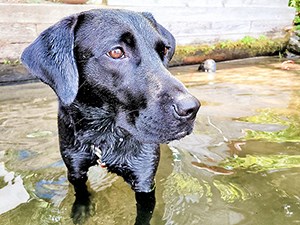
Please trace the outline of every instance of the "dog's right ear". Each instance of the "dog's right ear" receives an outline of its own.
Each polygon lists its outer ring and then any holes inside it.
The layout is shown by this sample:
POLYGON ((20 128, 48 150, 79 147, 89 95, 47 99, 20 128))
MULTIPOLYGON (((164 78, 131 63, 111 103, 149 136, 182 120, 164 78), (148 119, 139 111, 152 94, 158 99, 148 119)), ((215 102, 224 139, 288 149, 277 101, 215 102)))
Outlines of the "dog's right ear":
POLYGON ((29 71, 34 75, 50 86, 55 92, 63 105, 70 105, 74 100, 78 91, 78 73, 73 51, 74 45, 74 32, 78 19, 78 15, 74 15, 66 18, 42 32, 38 38, 29 46, 23 51, 21 58, 22 63, 26 66, 29 71))

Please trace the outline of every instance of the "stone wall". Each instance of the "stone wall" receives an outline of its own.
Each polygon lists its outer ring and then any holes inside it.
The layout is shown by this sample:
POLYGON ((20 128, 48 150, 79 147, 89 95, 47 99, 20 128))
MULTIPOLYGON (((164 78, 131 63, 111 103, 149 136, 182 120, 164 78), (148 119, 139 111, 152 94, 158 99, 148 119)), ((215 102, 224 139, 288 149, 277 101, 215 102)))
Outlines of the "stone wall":
POLYGON ((295 12, 293 8, 288 8, 288 0, 197 0, 105 0, 106 5, 90 5, 92 4, 80 5, 50 4, 0 4, 0 61, 18 58, 23 49, 44 29, 57 21, 63 17, 73 13, 100 7, 120 8, 124 8, 137 11, 151 11, 157 20, 174 34, 178 45, 189 45, 207 43, 213 43, 225 40, 236 40, 248 36, 257 37, 261 35, 265 35, 274 38, 283 36, 285 28, 292 25, 295 12))

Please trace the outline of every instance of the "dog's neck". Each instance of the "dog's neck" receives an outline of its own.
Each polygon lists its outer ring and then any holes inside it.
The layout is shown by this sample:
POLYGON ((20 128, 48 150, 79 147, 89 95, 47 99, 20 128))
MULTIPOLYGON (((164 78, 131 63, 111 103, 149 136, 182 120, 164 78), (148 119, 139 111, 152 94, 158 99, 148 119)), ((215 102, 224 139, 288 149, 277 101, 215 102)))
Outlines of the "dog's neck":
POLYGON ((77 119, 73 121, 75 139, 76 141, 75 145, 79 148, 85 151, 94 151, 95 147, 101 150, 101 160, 107 164, 113 164, 117 161, 126 154, 141 151, 143 144, 136 139, 125 130, 115 125, 116 110, 108 105, 102 105, 102 108, 87 105, 76 101, 68 108, 68 114, 72 117, 77 119), (112 154, 115 157, 111 157, 112 154))
POLYGON ((65 149, 70 149, 62 154, 74 154, 74 150, 77 156, 86 158, 90 161, 90 165, 97 164, 97 160, 101 159, 99 164, 107 168, 108 171, 115 173, 123 177, 125 181, 131 185, 133 189, 139 192, 147 192, 152 190, 153 186, 153 181, 159 159, 159 144, 153 143, 143 143, 139 141, 126 131, 116 125, 114 120, 116 112, 108 107, 103 107, 99 108, 80 103, 75 101, 72 105, 65 107, 61 105, 59 116, 59 122, 64 129, 60 131, 70 133, 66 142, 64 136, 68 134, 61 134, 60 144, 65 149), (151 171, 145 178, 143 169, 148 169, 151 171), (140 160, 146 160, 146 164, 140 164, 140 160), (99 155, 97 156, 96 151, 99 151, 99 155))

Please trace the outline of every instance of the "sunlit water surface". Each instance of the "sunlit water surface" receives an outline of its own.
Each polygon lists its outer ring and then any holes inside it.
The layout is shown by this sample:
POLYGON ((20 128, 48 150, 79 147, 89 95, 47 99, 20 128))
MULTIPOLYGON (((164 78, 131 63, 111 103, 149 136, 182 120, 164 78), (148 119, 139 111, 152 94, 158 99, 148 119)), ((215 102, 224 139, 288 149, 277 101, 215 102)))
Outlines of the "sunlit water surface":
MULTIPOLYGON (((171 72, 186 84, 194 95, 201 100, 202 106, 198 115, 194 133, 182 140, 173 142, 168 145, 162 145, 162 156, 157 176, 157 202, 151 224, 175 224, 182 225, 203 224, 207 225, 256 224, 269 225, 300 224, 300 64, 291 65, 288 69, 281 65, 282 60, 274 58, 254 59, 219 63, 217 73, 211 74, 197 72, 197 66, 171 68, 171 72)), ((66 178, 66 169, 59 155, 56 120, 57 107, 56 98, 50 88, 40 83, 0 87, 0 223, 17 225, 72 224, 70 217, 71 210, 74 199, 74 193, 66 178)), ((125 225, 135 223, 135 205, 134 194, 123 180, 99 168, 91 168, 89 186, 92 191, 93 215, 85 224, 125 225)))

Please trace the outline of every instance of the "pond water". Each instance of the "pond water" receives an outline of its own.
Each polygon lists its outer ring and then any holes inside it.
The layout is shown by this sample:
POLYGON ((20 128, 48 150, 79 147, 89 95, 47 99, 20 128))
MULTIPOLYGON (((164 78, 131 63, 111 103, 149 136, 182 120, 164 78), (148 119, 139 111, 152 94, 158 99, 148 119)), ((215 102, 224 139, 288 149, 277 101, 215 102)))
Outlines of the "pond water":
MULTIPOLYGON (((193 134, 179 141, 172 142, 168 145, 162 145, 162 155, 156 179, 157 185, 157 202, 151 224, 189 224, 222 225, 245 224, 281 225, 286 224, 300 224, 300 64, 290 64, 288 70, 282 66, 282 60, 275 58, 258 58, 217 64, 218 69, 215 74, 210 74, 197 72, 197 66, 191 66, 171 68, 171 72, 186 84, 191 92, 202 101, 202 106, 199 112, 193 134)), ((40 83, 26 84, 0 87, 0 224, 13 224, 36 225, 47 224, 72 224, 70 217, 74 197, 74 193, 66 178, 66 169, 59 155, 56 121, 57 104, 56 99, 50 88, 40 83)), ((107 173, 101 168, 95 167, 90 170, 89 186, 92 191, 93 214, 85 224, 134 224, 136 212, 134 194, 121 178, 107 173)))

